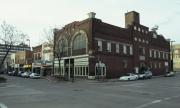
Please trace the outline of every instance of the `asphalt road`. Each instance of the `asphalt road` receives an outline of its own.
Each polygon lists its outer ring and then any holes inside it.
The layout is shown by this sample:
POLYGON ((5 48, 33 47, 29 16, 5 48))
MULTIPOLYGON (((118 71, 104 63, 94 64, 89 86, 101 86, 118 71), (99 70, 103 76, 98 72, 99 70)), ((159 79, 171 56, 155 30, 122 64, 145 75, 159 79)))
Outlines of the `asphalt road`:
POLYGON ((143 80, 124 82, 114 82, 110 81, 106 82, 102 82, 86 80, 75 80, 75 83, 61 81, 59 82, 55 82, 49 81, 45 79, 31 79, 9 76, 4 76, 8 79, 7 83, 0 83, 0 108, 72 108, 130 108, 180 108, 180 74, 178 74, 174 77, 169 77, 167 78, 163 77, 159 77, 153 78, 149 80, 143 80))

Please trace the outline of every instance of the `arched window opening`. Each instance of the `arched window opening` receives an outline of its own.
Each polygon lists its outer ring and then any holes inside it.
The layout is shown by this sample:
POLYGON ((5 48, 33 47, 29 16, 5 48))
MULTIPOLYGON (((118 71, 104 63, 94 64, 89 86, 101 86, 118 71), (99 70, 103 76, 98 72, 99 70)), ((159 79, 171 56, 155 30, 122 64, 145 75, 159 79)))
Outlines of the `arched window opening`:
POLYGON ((78 33, 75 37, 74 41, 73 42, 73 50, 83 49, 86 48, 86 36, 82 33, 78 33))

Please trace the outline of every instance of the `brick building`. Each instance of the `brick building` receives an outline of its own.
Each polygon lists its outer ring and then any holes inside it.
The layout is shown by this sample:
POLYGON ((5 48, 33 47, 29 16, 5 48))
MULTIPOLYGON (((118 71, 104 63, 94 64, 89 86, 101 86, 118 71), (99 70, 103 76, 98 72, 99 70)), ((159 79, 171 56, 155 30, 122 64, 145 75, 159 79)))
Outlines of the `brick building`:
POLYGON ((49 43, 46 42, 42 44, 35 47, 33 47, 33 61, 32 66, 33 72, 34 72, 41 74, 43 76, 50 75, 52 71, 52 67, 53 55, 53 45, 49 43))
POLYGON ((169 56, 170 46, 169 42, 161 35, 157 34, 156 30, 150 31, 149 28, 141 24, 140 23, 139 13, 134 11, 125 13, 125 28, 123 28, 103 22, 102 20, 95 18, 95 13, 92 12, 87 15, 90 17, 82 21, 76 21, 66 25, 66 26, 59 30, 54 28, 54 48, 56 53, 54 54, 55 58, 54 65, 54 75, 60 75, 69 77, 69 78, 73 76, 77 77, 81 77, 94 78, 98 75, 99 76, 109 78, 115 78, 119 77, 124 74, 133 71, 137 73, 142 69, 142 67, 150 68, 154 75, 159 75, 164 73, 169 70, 169 56))

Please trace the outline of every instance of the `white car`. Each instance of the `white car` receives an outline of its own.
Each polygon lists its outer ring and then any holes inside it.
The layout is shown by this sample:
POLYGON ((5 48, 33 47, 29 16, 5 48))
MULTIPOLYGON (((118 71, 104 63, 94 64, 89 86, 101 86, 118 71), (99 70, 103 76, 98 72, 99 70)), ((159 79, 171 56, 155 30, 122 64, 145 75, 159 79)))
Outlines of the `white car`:
POLYGON ((21 77, 28 78, 31 73, 29 72, 25 72, 21 74, 21 77))
POLYGON ((165 76, 166 77, 176 76, 175 75, 175 73, 171 71, 171 72, 166 73, 165 76))
POLYGON ((139 75, 139 79, 148 79, 152 78, 152 72, 147 70, 148 71, 144 71, 144 72, 139 74, 138 77, 139 75))
POLYGON ((35 79, 39 79, 40 77, 40 75, 36 73, 31 73, 29 76, 30 78, 35 79))
POLYGON ((119 78, 119 80, 126 81, 137 80, 138 79, 138 75, 132 73, 128 73, 128 74, 119 78))

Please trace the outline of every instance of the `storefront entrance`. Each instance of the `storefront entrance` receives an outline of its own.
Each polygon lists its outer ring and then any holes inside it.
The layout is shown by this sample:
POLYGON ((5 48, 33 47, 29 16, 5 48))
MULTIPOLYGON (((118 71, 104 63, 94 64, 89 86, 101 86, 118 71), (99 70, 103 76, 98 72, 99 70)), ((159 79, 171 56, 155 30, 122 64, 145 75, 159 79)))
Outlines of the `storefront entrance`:
POLYGON ((74 59, 65 59, 65 71, 64 75, 66 80, 71 80, 69 79, 74 78, 74 59))

